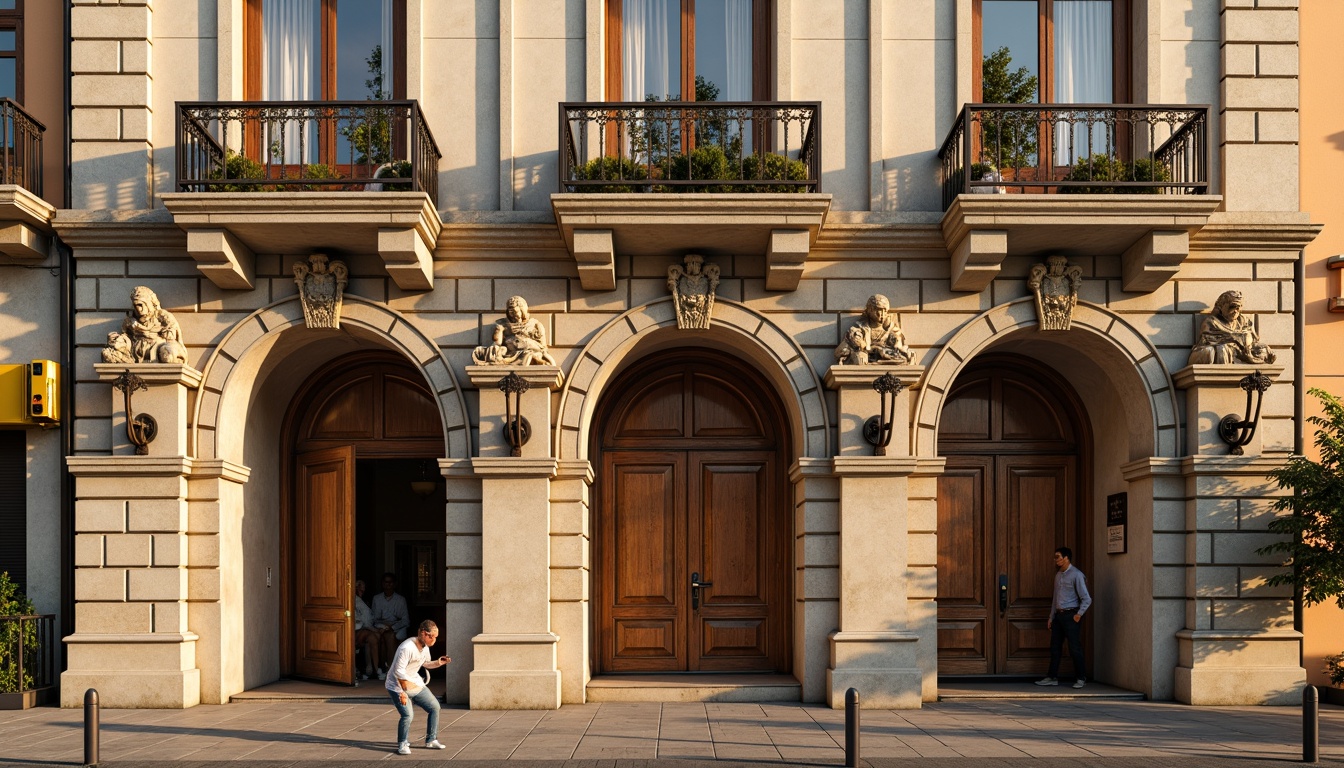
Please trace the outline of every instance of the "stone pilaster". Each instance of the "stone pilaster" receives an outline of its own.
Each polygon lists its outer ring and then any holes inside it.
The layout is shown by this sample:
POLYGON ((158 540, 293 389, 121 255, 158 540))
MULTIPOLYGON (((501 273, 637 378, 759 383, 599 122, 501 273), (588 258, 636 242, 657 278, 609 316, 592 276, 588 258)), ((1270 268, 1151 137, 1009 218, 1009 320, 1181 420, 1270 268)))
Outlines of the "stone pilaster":
MULTIPOLYGON (((1205 456, 1228 455, 1231 449, 1219 436, 1219 424, 1227 415, 1235 415, 1241 420, 1254 415, 1254 400, 1251 413, 1247 414, 1246 402, 1247 393, 1240 388, 1240 381, 1246 376, 1259 372, 1276 383, 1284 369, 1281 365, 1209 365, 1189 365, 1174 373, 1173 379, 1177 388, 1186 390, 1186 448, 1188 454, 1205 456)), ((1260 455, 1263 442, 1263 420, 1269 409, 1261 409, 1261 422, 1250 442, 1243 449, 1245 456, 1260 455)), ((1291 385, 1277 384, 1281 387, 1291 385)))
POLYGON ((586 460, 564 460, 559 462, 556 478, 551 482, 550 521, 551 631, 559 638, 558 659, 562 682, 562 703, 577 704, 586 702, 586 685, 590 677, 589 629, 591 625, 589 585, 591 576, 590 494, 594 478, 591 464, 586 460))
POLYGON ((150 169, 152 145, 152 0, 73 0, 71 14, 71 125, 72 191, 74 207, 101 209, 151 209, 153 193, 150 169))
POLYGON ((839 481, 834 477, 831 459, 822 458, 799 458, 790 469, 794 508, 795 615, 793 625, 794 674, 803 682, 803 701, 830 701, 825 682, 830 661, 828 639, 839 625, 839 481))
POLYGON ((551 481, 558 473, 558 461, 550 455, 550 391, 562 382, 559 369, 549 366, 470 366, 467 373, 480 392, 480 456, 472 460, 472 468, 481 483, 482 608, 482 631, 472 639, 474 657, 470 680, 470 706, 475 709, 556 709, 562 700, 558 637, 552 630, 551 602, 552 564, 551 481), (521 397, 521 411, 531 424, 533 435, 518 458, 511 456, 502 432, 505 419, 505 399, 496 384, 512 371, 534 386, 521 397))
POLYGON ((243 498, 244 486, 250 474, 248 468, 220 459, 194 460, 187 484, 188 529, 186 538, 187 594, 188 627, 200 638, 196 644, 197 665, 200 670, 200 702, 204 704, 227 704, 232 695, 245 690, 245 637, 243 624, 245 592, 243 528, 244 506, 243 498))
POLYGON ((825 375, 825 386, 837 391, 838 403, 838 456, 873 456, 873 446, 866 441, 863 435, 863 424, 871 417, 880 415, 881 397, 873 388, 873 382, 884 374, 891 373, 905 385, 896 398, 894 421, 896 428, 886 452, 886 456, 910 456, 910 428, 911 398, 912 390, 917 389, 926 368, 915 365, 832 365, 825 375))
POLYGON ((1298 211, 1299 163, 1298 77, 1299 71, 1299 37, 1297 0, 1222 0, 1221 159, 1226 211, 1298 211))
MULTIPOLYGON (((126 371, 142 378, 148 389, 132 393, 131 405, 136 415, 147 414, 155 418, 158 428, 157 436, 148 446, 149 456, 188 456, 188 408, 191 392, 199 388, 202 376, 201 372, 187 365, 147 363, 126 364, 116 363, 100 363, 93 365, 100 381, 110 384, 126 371)), ((112 416, 112 451, 114 455, 134 455, 135 447, 130 441, 126 428, 127 417, 124 394, 109 385, 110 409, 112 416)))

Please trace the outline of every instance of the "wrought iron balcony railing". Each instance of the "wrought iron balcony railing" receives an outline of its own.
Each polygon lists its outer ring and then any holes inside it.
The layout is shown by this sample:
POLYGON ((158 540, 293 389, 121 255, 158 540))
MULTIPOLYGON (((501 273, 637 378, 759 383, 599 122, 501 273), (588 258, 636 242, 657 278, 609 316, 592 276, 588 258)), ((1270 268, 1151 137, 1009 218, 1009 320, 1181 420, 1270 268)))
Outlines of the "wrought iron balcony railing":
POLYGON ((44 125, 26 112, 20 105, 8 98, 1 98, 0 103, 0 174, 0 183, 20 186, 40 197, 42 193, 43 164, 42 157, 42 136, 45 130, 44 125))
POLYGON ((0 616, 0 694, 15 694, 50 688, 56 684, 55 654, 61 640, 54 629, 54 614, 37 615, 0 616))
POLYGON ((211 102, 177 103, 177 177, 179 191, 413 190, 426 192, 437 206, 439 149, 419 107, 417 100, 383 101, 211 102))
POLYGON ((944 208, 949 207, 958 194, 1003 192, 1205 194, 1209 188, 1208 105, 1177 106, 1118 104, 966 104, 939 152, 942 170, 944 208))
POLYGON ((650 102, 560 103, 560 190, 564 192, 820 192, 820 104, 816 102, 650 102))

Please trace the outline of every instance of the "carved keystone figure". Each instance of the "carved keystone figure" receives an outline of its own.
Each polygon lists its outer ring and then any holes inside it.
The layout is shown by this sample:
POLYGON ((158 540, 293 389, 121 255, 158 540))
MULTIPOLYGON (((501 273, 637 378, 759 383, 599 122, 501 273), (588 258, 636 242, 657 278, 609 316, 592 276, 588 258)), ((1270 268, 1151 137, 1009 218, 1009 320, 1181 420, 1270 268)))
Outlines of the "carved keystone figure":
POLYGON ((109 333, 107 346, 102 350, 102 361, 110 363, 141 363, 186 364, 187 352, 181 341, 181 328, 171 313, 162 309, 156 293, 145 286, 136 286, 131 293, 131 307, 121 325, 121 331, 109 333))
POLYGON ((556 361, 548 352, 545 327, 541 322, 530 317, 527 302, 520 296, 511 296, 506 303, 506 317, 495 322, 491 345, 476 347, 472 354, 473 363, 480 365, 557 365, 556 361))
POLYGON ((314 329, 338 329, 344 290, 348 282, 348 269, 342 261, 329 261, 325 254, 315 253, 308 258, 308 263, 298 262, 294 264, 293 269, 307 328, 314 329))
POLYGON ((1035 294, 1040 331, 1068 330, 1071 323, 1072 313, 1078 302, 1078 290, 1082 280, 1082 268, 1076 265, 1068 266, 1066 257, 1058 255, 1048 256, 1046 263, 1033 266, 1029 274, 1028 285, 1035 294))
POLYGON ((1266 345, 1261 343, 1250 319, 1241 313, 1243 297, 1239 291, 1232 290, 1221 293, 1213 309, 1203 322, 1199 336, 1190 353, 1189 364, 1273 364, 1278 356, 1266 345))
POLYGON ((851 325, 834 354, 838 364, 864 365, 873 364, 905 365, 913 362, 914 356, 894 313, 890 312, 890 302, 884 295, 873 295, 868 300, 862 318, 851 325))
POLYGON ((679 329, 709 329, 716 290, 720 276, 720 268, 713 264, 704 264, 704 258, 698 254, 687 254, 683 259, 685 267, 674 264, 669 266, 667 284, 673 296, 679 329))

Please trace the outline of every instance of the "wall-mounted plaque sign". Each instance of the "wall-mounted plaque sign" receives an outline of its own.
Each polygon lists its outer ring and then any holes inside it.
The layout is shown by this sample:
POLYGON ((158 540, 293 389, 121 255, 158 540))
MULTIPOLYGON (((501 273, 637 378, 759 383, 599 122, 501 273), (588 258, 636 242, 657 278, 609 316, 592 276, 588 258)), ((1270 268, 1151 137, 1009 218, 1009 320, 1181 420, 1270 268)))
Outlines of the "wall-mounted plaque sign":
POLYGON ((1107 496, 1106 524, 1107 528, 1107 554, 1118 554, 1127 552, 1127 525, 1128 521, 1127 494, 1123 492, 1107 496))

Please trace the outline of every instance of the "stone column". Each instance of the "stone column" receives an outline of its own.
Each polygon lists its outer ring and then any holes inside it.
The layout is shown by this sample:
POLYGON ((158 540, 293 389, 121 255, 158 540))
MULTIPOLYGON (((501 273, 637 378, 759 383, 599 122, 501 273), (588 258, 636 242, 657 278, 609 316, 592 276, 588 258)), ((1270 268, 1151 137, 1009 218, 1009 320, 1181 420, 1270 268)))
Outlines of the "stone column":
POLYGON ((586 685, 590 677, 590 637, 591 619, 590 606, 591 557, 590 500, 594 474, 588 460, 561 460, 558 465, 557 477, 551 485, 550 573, 551 577, 551 630, 559 638, 558 663, 562 679, 562 698, 564 704, 577 704, 586 702, 586 685))
POLYGON ((1274 499, 1282 494, 1264 475, 1283 464, 1286 455, 1262 456, 1259 433, 1238 457, 1217 435, 1217 422, 1230 413, 1245 417, 1245 392, 1238 387, 1241 377, 1258 370, 1275 380, 1283 366, 1191 365, 1173 375, 1176 385, 1187 390, 1188 454, 1180 464, 1187 491, 1185 527, 1187 560, 1185 627, 1176 633, 1178 658, 1173 692, 1178 701, 1201 705, 1286 704, 1297 702, 1306 674, 1299 661, 1301 634, 1293 630, 1291 591, 1288 587, 1268 587, 1264 581, 1279 570, 1280 557, 1257 554, 1256 550, 1279 539, 1267 531, 1274 499))
POLYGON ((839 491, 839 629, 830 635, 831 655, 827 678, 828 700, 833 708, 843 707, 845 691, 852 686, 861 690, 863 708, 920 708, 923 684, 917 649, 920 636, 909 625, 907 576, 910 559, 909 478, 918 468, 918 461, 910 456, 910 403, 908 386, 897 398, 893 422, 893 436, 886 456, 876 456, 861 434, 864 421, 879 412, 879 399, 871 384, 879 376, 890 371, 908 385, 918 382, 924 368, 917 366, 833 366, 826 375, 827 386, 838 391, 839 453, 831 462, 839 491))
MULTIPOLYGON (((71 76, 71 143, 73 204, 77 208, 114 209, 147 209, 153 207, 150 167, 152 146, 152 0, 73 0, 71 14, 71 55, 75 70, 71 76)), ((171 124, 173 116, 163 116, 171 124)))
POLYGON ((551 516, 550 503, 551 481, 557 474, 558 462, 550 453, 550 392, 562 383, 561 371, 555 366, 469 366, 466 373, 480 392, 480 455, 471 462, 474 473, 481 478, 482 632, 473 638, 474 666, 470 674, 470 704, 473 709, 556 709, 561 704, 561 675, 558 665, 558 636, 551 631, 551 516), (520 457, 513 457, 503 435, 505 400, 497 385, 509 373, 516 373, 533 386, 521 398, 522 415, 530 422, 533 432, 520 457))

